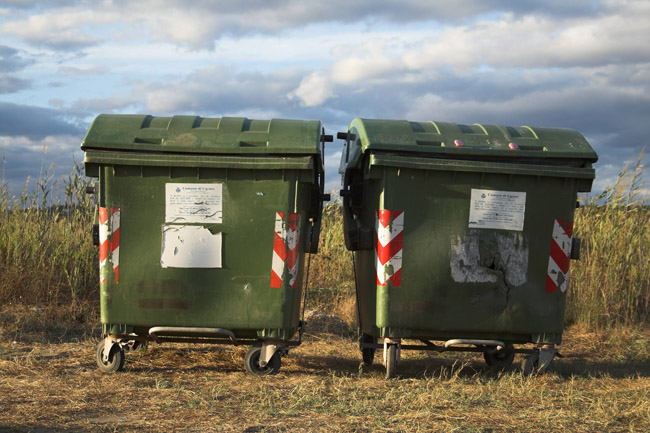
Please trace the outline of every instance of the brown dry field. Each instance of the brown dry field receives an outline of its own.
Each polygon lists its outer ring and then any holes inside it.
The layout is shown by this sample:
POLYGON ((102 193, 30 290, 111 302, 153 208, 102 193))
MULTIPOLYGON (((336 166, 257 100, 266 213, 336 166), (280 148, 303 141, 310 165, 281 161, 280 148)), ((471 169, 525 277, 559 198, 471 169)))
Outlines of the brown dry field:
POLYGON ((386 381, 379 352, 374 367, 359 371, 360 356, 353 336, 314 331, 306 333, 303 344, 284 357, 279 375, 259 378, 246 373, 243 364, 246 347, 174 344, 150 345, 147 352, 128 354, 124 371, 113 374, 100 373, 95 366, 94 344, 99 340, 98 328, 85 325, 38 328, 38 316, 48 312, 31 311, 21 315, 6 309, 0 312, 0 432, 167 432, 171 431, 302 432, 320 431, 397 432, 406 431, 493 432, 549 431, 554 432, 650 432, 650 330, 629 328, 595 332, 572 326, 567 330, 561 352, 563 358, 555 360, 553 373, 529 377, 521 375, 519 354, 513 366, 504 371, 488 368, 477 354, 403 352, 398 378, 386 381))

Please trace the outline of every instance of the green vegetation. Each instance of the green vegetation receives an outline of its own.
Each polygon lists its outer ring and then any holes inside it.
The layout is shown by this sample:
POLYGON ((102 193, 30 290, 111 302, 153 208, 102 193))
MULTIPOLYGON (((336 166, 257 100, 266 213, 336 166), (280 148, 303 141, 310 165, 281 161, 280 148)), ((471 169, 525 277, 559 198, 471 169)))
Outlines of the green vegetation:
POLYGON ((576 211, 574 235, 582 239, 581 260, 572 262, 568 297, 567 320, 572 323, 578 323, 594 326, 650 323, 650 206, 639 196, 643 188, 641 153, 634 167, 626 165, 615 184, 607 189, 599 196, 588 199, 585 205, 576 211))
POLYGON ((88 183, 83 174, 83 168, 75 163, 73 171, 65 178, 53 182, 51 168, 39 175, 34 189, 28 190, 30 179, 26 182, 24 190, 18 197, 11 197, 5 182, 0 187, 0 273, 1 277, 0 302, 5 303, 9 302, 45 306, 77 306, 80 301, 94 299, 98 283, 97 248, 92 245, 91 233, 94 205, 84 191, 88 183))

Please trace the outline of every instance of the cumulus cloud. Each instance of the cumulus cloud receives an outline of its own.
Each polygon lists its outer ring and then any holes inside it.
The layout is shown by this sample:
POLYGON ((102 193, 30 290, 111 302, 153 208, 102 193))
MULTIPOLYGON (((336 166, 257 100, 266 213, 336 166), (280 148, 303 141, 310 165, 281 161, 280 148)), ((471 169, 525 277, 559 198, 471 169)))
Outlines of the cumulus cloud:
POLYGON ((246 110, 259 110, 278 113, 287 108, 289 101, 286 95, 300 81, 300 72, 291 68, 267 73, 257 72, 244 72, 221 66, 216 66, 198 70, 185 77, 181 77, 165 82, 141 82, 134 86, 133 97, 143 99, 147 111, 157 113, 189 113, 193 112, 230 113, 246 110))
POLYGON ((440 62, 455 68, 475 67, 485 64, 495 67, 553 67, 598 66, 605 64, 643 62, 650 58, 650 47, 639 38, 639 34, 647 33, 650 28, 646 16, 636 16, 628 14, 616 14, 596 18, 574 17, 561 19, 530 15, 519 17, 507 14, 497 21, 483 21, 471 26, 464 26, 446 30, 436 39, 425 42, 420 50, 407 54, 408 66, 422 68, 440 62))
POLYGON ((30 60, 23 58, 18 50, 8 46, 0 45, 0 73, 4 73, 20 71, 27 66, 33 63, 33 60, 30 60))
POLYGON ((299 100, 301 106, 308 107, 314 107, 322 104, 329 99, 335 96, 335 95, 331 89, 331 83, 325 75, 319 72, 313 72, 302 79, 298 87, 287 95, 290 100, 299 100))
MULTIPOLYGON (((125 97, 115 96, 117 97, 103 98, 81 99, 76 101, 71 109, 67 110, 77 113, 78 116, 83 116, 84 114, 107 113, 119 111, 131 106, 137 105, 140 101, 140 99, 129 97, 125 97)), ((60 101, 53 101, 55 106, 60 101)))
POLYGON ((27 139, 35 141, 42 140, 46 137, 64 135, 77 136, 82 134, 84 130, 64 120, 61 113, 55 110, 27 105, 0 102, 0 133, 5 137, 26 137, 27 139))
POLYGON ((5 93, 13 93, 30 87, 31 83, 30 79, 19 78, 10 74, 16 72, 20 71, 29 65, 33 63, 33 61, 23 57, 18 50, 8 46, 0 45, 0 94, 5 93))
POLYGON ((0 74, 0 94, 5 93, 13 93, 30 87, 32 81, 28 79, 22 79, 4 74, 0 74))
POLYGON ((85 68, 79 67, 63 66, 59 68, 58 73, 62 76, 73 77, 77 76, 92 75, 103 75, 107 74, 111 70, 105 66, 87 67, 85 68))
MULTIPOLYGON (((214 49, 214 43, 225 35, 241 36, 260 33, 275 34, 320 23, 365 23, 384 22, 401 24, 408 23, 435 22, 439 24, 459 24, 477 16, 510 12, 517 16, 530 14, 553 17, 572 15, 581 16, 593 16, 622 6, 617 2, 581 0, 569 2, 558 0, 545 2, 541 5, 511 0, 458 0, 450 7, 449 3, 421 0, 410 0, 397 3, 389 0, 363 0, 352 2, 346 0, 316 1, 300 1, 285 0, 238 2, 214 2, 207 0, 194 1, 191 6, 171 0, 144 0, 137 2, 122 0, 91 3, 79 1, 49 1, 41 2, 12 0, 4 6, 17 9, 0 29, 4 33, 15 35, 32 44, 62 50, 74 50, 100 43, 96 30, 103 30, 104 38, 142 37, 144 33, 153 40, 169 42, 197 49, 214 49), (35 12, 25 17, 26 10, 35 12)), ((644 6, 625 2, 622 7, 643 10, 644 6)))
POLYGON ((603 87, 595 83, 578 86, 556 87, 545 89, 536 89, 513 96, 509 92, 508 83, 504 83, 498 88, 504 95, 482 99, 473 98, 471 94, 460 95, 456 98, 444 98, 434 93, 423 94, 412 101, 412 108, 405 113, 410 119, 435 120, 434 116, 443 109, 446 117, 464 122, 468 121, 498 123, 500 119, 510 119, 515 122, 526 123, 536 122, 538 126, 545 126, 578 127, 587 128, 595 132, 603 132, 615 126, 624 129, 634 123, 644 125, 643 118, 650 118, 650 95, 628 94, 615 86, 603 87), (626 113, 626 117, 613 115, 614 113, 626 113), (611 122, 603 123, 601 119, 607 119, 611 122))
MULTIPOLYGON (((3 160, 3 175, 11 193, 17 194, 24 189, 31 192, 35 187, 39 177, 47 174, 52 177, 53 183, 59 180, 72 171, 74 161, 79 162, 83 160, 83 156, 79 148, 82 137, 66 135, 46 136, 36 140, 24 136, 16 137, 11 137, 0 135, 0 150, 3 160)), ((60 188, 53 193, 61 192, 60 188)))
POLYGON ((306 106, 320 105, 332 96, 366 86, 371 82, 430 81, 449 71, 456 76, 471 76, 490 71, 517 68, 521 71, 530 68, 597 68, 613 66, 619 69, 631 64, 639 68, 637 81, 647 78, 647 67, 650 63, 650 46, 638 35, 650 32, 649 13, 631 16, 619 14, 588 19, 584 17, 572 17, 559 20, 541 16, 507 14, 497 20, 486 20, 433 32, 433 36, 423 39, 414 46, 388 40, 372 40, 359 45, 338 46, 332 52, 339 58, 331 67, 306 77, 292 94, 306 106))
POLYGON ((41 171, 41 166, 45 170, 51 168, 49 173, 55 179, 70 172, 72 168, 73 157, 77 162, 82 161, 83 157, 79 149, 85 130, 66 121, 60 112, 52 109, 16 104, 0 102, 0 150, 3 160, 3 176, 11 192, 16 194, 22 190, 29 177, 33 178, 27 186, 29 190, 34 187, 35 179, 41 171))
MULTIPOLYGON (((56 50, 75 51, 99 43, 102 39, 90 35, 88 31, 83 31, 83 26, 95 23, 107 23, 108 16, 102 17, 100 10, 96 11, 47 12, 36 15, 31 15, 26 18, 9 21, 0 26, 0 32, 13 35, 37 47, 45 47, 56 50)), ((113 19, 118 18, 114 15, 113 19)))
POLYGON ((49 7, 56 6, 64 6, 76 3, 79 1, 77 0, 3 0, 3 5, 6 7, 12 7, 20 9, 26 9, 38 6, 45 6, 49 7))

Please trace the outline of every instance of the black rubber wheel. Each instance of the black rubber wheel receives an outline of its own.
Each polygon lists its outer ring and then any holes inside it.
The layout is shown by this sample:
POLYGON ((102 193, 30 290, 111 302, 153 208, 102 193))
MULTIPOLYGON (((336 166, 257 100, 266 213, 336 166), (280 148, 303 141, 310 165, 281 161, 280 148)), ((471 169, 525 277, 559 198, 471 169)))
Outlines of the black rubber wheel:
POLYGON ((96 360, 98 367, 101 371, 109 373, 113 373, 122 370, 125 362, 125 356, 124 351, 118 344, 114 345, 109 356, 108 362, 104 362, 103 358, 105 345, 104 340, 102 340, 97 344, 96 351, 96 360))
POLYGON ((245 357, 244 362, 247 371, 252 374, 259 375, 274 375, 280 370, 281 364, 281 355, 277 352, 272 356, 269 362, 265 367, 260 367, 259 362, 261 351, 261 345, 256 345, 250 347, 245 357))
POLYGON ((390 379, 396 377, 397 373, 398 359, 397 353, 398 349, 396 344, 389 344, 387 348, 386 359, 386 379, 390 379))
MULTIPOLYGON (((515 356, 515 352, 508 352, 514 349, 513 344, 506 344, 505 350, 498 351, 494 350, 491 350, 483 352, 485 362, 489 366, 493 367, 504 368, 509 367, 513 363, 515 356)), ((489 349, 494 349, 493 347, 489 349)))
POLYGON ((364 348, 360 345, 364 343, 375 344, 376 342, 375 338, 369 335, 364 333, 359 337, 360 349, 362 354, 362 358, 364 366, 368 367, 372 366, 374 360, 376 349, 374 348, 364 348))

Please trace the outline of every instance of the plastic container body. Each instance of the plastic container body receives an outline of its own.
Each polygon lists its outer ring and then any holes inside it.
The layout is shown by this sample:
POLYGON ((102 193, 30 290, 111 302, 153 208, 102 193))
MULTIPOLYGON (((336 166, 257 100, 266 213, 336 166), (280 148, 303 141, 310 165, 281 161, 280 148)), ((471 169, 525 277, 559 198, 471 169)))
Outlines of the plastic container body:
POLYGON ((512 343, 560 344, 563 332, 569 262, 577 247, 572 232, 577 193, 590 190, 594 174, 591 164, 598 158, 581 135, 575 131, 545 128, 515 128, 492 125, 461 125, 445 123, 355 119, 350 126, 341 162, 345 217, 346 245, 356 254, 357 291, 362 332, 376 338, 438 340, 463 339, 497 340, 512 343))
POLYGON ((233 333, 236 339, 290 339, 298 329, 305 253, 317 250, 322 198, 322 130, 320 122, 280 120, 263 121, 240 118, 208 119, 188 116, 162 117, 127 115, 101 115, 95 120, 82 144, 86 174, 98 178, 101 319, 105 334, 123 336, 133 334, 148 337, 151 327, 222 328, 233 333))

